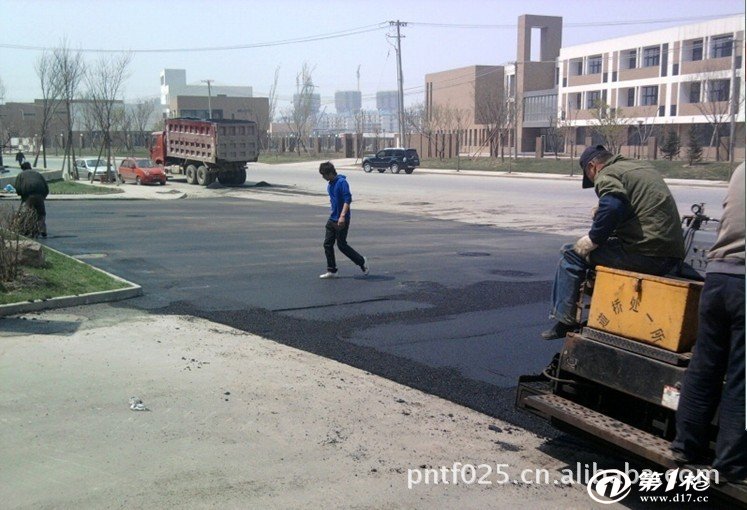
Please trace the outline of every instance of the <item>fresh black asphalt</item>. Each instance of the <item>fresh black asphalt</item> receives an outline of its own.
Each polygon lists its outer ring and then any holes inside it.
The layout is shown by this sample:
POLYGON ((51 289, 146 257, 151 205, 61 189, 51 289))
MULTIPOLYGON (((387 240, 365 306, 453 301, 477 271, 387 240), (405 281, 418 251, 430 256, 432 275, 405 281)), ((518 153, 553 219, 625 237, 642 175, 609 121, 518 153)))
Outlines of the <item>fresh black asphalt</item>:
POLYGON ((399 214, 354 210, 348 242, 370 260, 371 274, 367 277, 344 257, 339 258, 340 279, 319 280, 326 267, 322 244, 327 208, 273 202, 218 198, 207 200, 132 201, 48 201, 49 245, 143 286, 144 296, 114 305, 141 309, 161 314, 185 314, 204 318, 330 358, 448 399, 539 432, 550 433, 548 428, 513 408, 517 375, 541 371, 561 344, 541 341, 538 333, 549 324, 547 312, 551 281, 562 237, 487 227, 399 214))

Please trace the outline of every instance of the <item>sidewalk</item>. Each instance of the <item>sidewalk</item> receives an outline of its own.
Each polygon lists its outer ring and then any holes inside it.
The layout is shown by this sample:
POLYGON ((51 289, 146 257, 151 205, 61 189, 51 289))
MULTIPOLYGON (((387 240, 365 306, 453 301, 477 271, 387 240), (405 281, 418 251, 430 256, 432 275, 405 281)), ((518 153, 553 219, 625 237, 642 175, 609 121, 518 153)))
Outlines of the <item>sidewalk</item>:
POLYGON ((565 443, 549 445, 542 438, 501 421, 357 369, 218 324, 185 316, 160 316, 105 304, 2 319, 0 363, 4 389, 0 397, 3 420, 0 441, 4 446, 0 491, 4 508, 464 508, 579 508, 591 505, 583 485, 514 482, 524 470, 547 469, 553 480, 582 454, 585 462, 594 455, 565 443), (455 463, 490 466, 477 470, 490 484, 432 482, 407 485, 426 469, 452 468, 455 463), (140 397, 149 411, 130 411, 129 398, 140 397), (511 480, 502 482, 495 464, 501 464, 511 480), (562 456, 563 461, 546 454, 545 450, 562 456))

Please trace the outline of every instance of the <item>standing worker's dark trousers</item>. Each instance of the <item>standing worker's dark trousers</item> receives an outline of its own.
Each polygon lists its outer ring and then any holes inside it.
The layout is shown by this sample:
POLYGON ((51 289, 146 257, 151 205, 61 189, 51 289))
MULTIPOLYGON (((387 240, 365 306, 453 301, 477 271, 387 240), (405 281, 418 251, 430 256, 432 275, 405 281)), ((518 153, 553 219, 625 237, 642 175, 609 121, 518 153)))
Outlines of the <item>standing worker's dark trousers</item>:
POLYGON ((719 404, 719 430, 716 443, 713 467, 728 480, 747 480, 747 434, 745 427, 745 276, 708 272, 700 300, 698 334, 693 356, 685 374, 676 417, 677 434, 671 448, 693 461, 702 460, 707 450, 709 434, 708 428, 719 404))
POLYGON ((47 233, 46 224, 46 218, 45 199, 43 195, 32 194, 22 199, 22 206, 34 212, 36 221, 31 231, 27 232, 27 235, 34 237, 39 234, 45 237, 47 233))
POLYGON ((340 228, 337 222, 328 219, 325 228, 324 250, 327 261, 327 270, 332 273, 337 272, 336 260, 335 258, 334 247, 335 241, 340 251, 349 258, 352 262, 358 266, 363 266, 364 262, 364 258, 350 246, 347 243, 347 236, 350 222, 346 221, 344 227, 340 228))

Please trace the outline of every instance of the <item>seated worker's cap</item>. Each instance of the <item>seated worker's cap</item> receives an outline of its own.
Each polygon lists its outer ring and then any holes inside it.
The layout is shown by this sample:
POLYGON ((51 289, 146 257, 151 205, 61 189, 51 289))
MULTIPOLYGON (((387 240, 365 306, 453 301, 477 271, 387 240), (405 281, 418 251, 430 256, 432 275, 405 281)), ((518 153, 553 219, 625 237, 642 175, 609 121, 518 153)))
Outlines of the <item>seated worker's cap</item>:
POLYGON ((590 146, 585 149, 580 157, 579 163, 582 170, 583 174, 582 188, 590 188, 594 186, 593 181, 587 177, 585 170, 589 163, 601 152, 607 149, 602 145, 597 145, 595 146, 590 146))

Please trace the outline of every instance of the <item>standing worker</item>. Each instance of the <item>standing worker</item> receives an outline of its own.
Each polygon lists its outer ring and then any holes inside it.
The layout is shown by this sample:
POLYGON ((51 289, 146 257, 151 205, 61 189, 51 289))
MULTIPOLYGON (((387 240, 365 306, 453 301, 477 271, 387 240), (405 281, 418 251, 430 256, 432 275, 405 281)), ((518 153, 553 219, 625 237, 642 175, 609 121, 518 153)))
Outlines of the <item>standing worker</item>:
POLYGON ((713 466, 719 473, 719 480, 747 486, 747 432, 745 428, 745 165, 743 162, 734 172, 727 192, 717 240, 708 255, 705 283, 700 297, 698 331, 692 359, 685 373, 676 416, 676 437, 671 447, 676 461, 684 463, 702 463, 708 450, 710 424, 717 408, 719 408, 719 429, 716 441, 713 466))
POLYGON ((33 237, 40 235, 44 238, 47 238, 45 199, 49 193, 49 189, 46 181, 40 173, 32 169, 30 162, 25 162, 21 164, 22 171, 17 177, 15 184, 16 193, 21 196, 21 218, 27 213, 32 211, 35 218, 34 226, 23 234, 33 237))
POLYGON ((334 165, 330 162, 320 163, 319 171, 323 178, 328 182, 327 189, 330 198, 331 214, 325 226, 325 239, 323 244, 327 263, 327 271, 319 277, 323 279, 335 278, 338 271, 335 258, 334 248, 335 242, 340 251, 344 254, 355 264, 360 267, 365 275, 369 274, 369 269, 366 257, 362 256, 347 243, 347 238, 350 222, 350 205, 352 201, 352 195, 345 176, 337 174, 334 165))
POLYGON ((16 155, 15 158, 19 166, 19 167, 23 164, 25 160, 25 156, 22 151, 19 150, 16 155))

